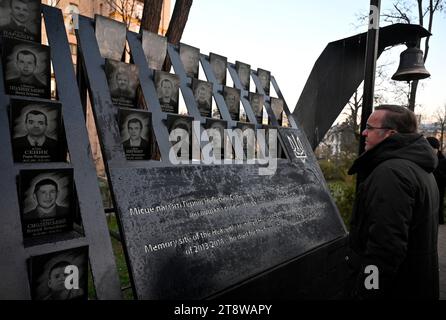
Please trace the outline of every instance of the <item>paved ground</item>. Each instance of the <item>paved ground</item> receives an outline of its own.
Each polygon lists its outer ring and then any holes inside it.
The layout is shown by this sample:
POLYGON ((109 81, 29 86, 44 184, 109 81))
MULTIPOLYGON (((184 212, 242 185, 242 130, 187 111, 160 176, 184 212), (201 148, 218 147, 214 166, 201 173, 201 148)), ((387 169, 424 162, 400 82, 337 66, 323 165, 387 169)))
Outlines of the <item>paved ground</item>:
POLYGON ((442 225, 439 225, 438 248, 439 255, 440 277, 440 299, 442 300, 446 300, 446 224, 442 225))

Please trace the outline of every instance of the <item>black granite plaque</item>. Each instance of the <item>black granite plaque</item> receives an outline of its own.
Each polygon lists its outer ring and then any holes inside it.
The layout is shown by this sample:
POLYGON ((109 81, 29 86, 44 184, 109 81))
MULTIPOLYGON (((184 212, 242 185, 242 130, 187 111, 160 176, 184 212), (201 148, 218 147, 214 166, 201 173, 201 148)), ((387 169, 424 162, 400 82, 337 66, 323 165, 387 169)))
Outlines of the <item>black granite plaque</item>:
POLYGON ((138 298, 143 299, 198 299, 210 296, 286 262, 346 234, 336 209, 323 183, 320 171, 313 169, 318 163, 311 161, 290 162, 283 159, 273 175, 259 175, 259 165, 210 166, 192 166, 161 168, 111 168, 111 176, 114 182, 117 207, 122 223, 125 241, 129 253, 130 265, 138 298))
POLYGON ((182 62, 187 76, 193 78, 198 78, 199 70, 199 66, 200 50, 197 48, 186 44, 180 43, 179 50, 180 59, 182 62))
POLYGON ((261 125, 263 121, 263 112, 264 96, 260 94, 251 92, 249 92, 249 100, 253 111, 257 121, 261 125))
POLYGON ((122 62, 109 59, 105 59, 105 71, 113 104, 117 106, 128 107, 132 108, 136 106, 136 98, 140 83, 139 82, 139 70, 137 66, 133 64, 129 64, 122 62))
POLYGON ((35 102, 27 100, 11 99, 10 112, 10 124, 12 143, 14 162, 51 162, 66 161, 66 145, 61 115, 61 104, 52 102, 35 102))
POLYGON ((212 83, 196 79, 192 79, 192 88, 194 93, 194 97, 201 116, 206 117, 211 117, 212 105, 212 83))
POLYGON ((144 53, 146 57, 147 62, 150 68, 154 70, 161 70, 166 56, 167 50, 167 38, 159 35, 155 33, 150 32, 146 30, 142 29, 142 45, 144 53))
POLYGON ((226 77, 227 59, 226 57, 218 55, 214 53, 210 53, 209 56, 210 65, 211 65, 213 71, 218 84, 225 85, 226 85, 226 77))
POLYGON ((19 186, 21 213, 22 226, 24 238, 28 238, 59 233, 73 230, 74 211, 74 194, 73 169, 54 169, 52 170, 21 170, 19 177, 19 186))
POLYGON ((148 160, 151 158, 152 136, 151 117, 151 113, 146 111, 120 108, 118 114, 121 138, 127 161, 128 160, 148 160))
POLYGON ((223 96, 232 120, 236 121, 240 120, 240 90, 235 88, 224 86, 223 89, 223 96))
POLYGON ((4 37, 30 41, 41 43, 41 9, 40 11, 41 0, 2 0, 0 3, 0 36, 4 37))
POLYGON ((277 120, 279 126, 282 126, 283 120, 283 113, 284 109, 283 105, 284 103, 282 99, 278 98, 271 97, 270 100, 271 108, 277 120))
POLYGON ((63 251, 38 256, 34 256, 29 259, 30 284, 33 300, 87 300, 88 294, 88 247, 80 247, 63 251))
POLYGON ((95 33, 101 55, 104 59, 105 58, 116 60, 121 60, 124 52, 126 39, 126 25, 123 23, 116 20, 107 18, 103 16, 95 14, 95 33))
POLYGON ((243 63, 239 61, 236 61, 236 70, 238 75, 243 89, 249 91, 250 85, 250 75, 251 67, 249 64, 243 63))
POLYGON ((5 38, 3 41, 2 59, 4 68, 5 90, 7 94, 44 98, 50 99, 50 77, 51 73, 50 64, 50 48, 33 42, 5 38))
POLYGON ((269 95, 270 93, 270 78, 271 76, 269 71, 259 68, 257 70, 257 75, 260 81, 260 83, 264 91, 265 95, 269 95))
POLYGON ((177 75, 161 71, 155 71, 154 79, 159 100, 160 105, 163 112, 172 113, 178 113, 179 89, 179 78, 177 75))

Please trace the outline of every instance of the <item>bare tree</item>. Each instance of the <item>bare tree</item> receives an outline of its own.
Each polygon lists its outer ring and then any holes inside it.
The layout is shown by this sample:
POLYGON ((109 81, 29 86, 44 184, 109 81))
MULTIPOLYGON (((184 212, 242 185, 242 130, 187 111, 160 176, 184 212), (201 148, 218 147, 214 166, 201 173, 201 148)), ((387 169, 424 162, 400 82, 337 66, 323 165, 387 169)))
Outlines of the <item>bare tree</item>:
MULTIPOLYGON (((444 10, 445 6, 445 0, 430 0, 426 1, 420 0, 414 0, 410 1, 398 0, 393 4, 393 8, 389 11, 382 14, 384 21, 395 23, 413 23, 414 21, 425 28, 431 33, 435 14, 444 10)), ((408 97, 408 108, 413 111, 415 107, 417 91, 419 82, 418 80, 411 81, 408 97)), ((423 58, 425 63, 428 56, 429 50, 429 44, 430 36, 426 36, 424 44, 424 54, 423 58)), ((421 40, 418 40, 417 45, 419 48, 421 44, 421 40)))
MULTIPOLYGON (((189 14, 193 1, 194 0, 176 0, 172 16, 166 35, 169 43, 176 44, 180 42, 184 29, 188 19, 189 14)), ((171 67, 171 62, 168 56, 162 70, 169 71, 171 67)))
POLYGON ((137 3, 141 2, 142 1, 134 0, 106 0, 105 2, 110 8, 113 11, 120 15, 122 22, 126 24, 127 28, 131 27, 130 26, 131 21, 135 18, 136 7, 137 3))
POLYGON ((161 21, 161 14, 163 6, 163 0, 145 0, 144 5, 141 23, 141 28, 149 31, 154 33, 158 33, 160 21, 161 21))
POLYGON ((439 107, 435 113, 436 125, 439 127, 440 131, 440 150, 442 153, 444 146, 444 134, 446 127, 446 103, 443 107, 439 107))

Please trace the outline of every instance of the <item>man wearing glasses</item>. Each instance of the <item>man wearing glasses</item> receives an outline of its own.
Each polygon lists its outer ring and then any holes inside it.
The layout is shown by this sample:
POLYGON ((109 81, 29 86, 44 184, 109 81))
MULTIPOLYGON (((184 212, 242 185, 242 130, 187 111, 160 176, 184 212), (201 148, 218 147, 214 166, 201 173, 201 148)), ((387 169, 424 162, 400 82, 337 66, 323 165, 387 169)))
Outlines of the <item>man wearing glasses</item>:
POLYGON ((437 162, 426 139, 417 132, 417 121, 413 112, 404 107, 391 105, 383 105, 376 108, 368 119, 366 129, 361 133, 366 139, 365 152, 356 159, 348 174, 358 173, 359 183, 351 221, 349 242, 351 250, 346 259, 350 272, 348 291, 349 298, 358 299, 439 299, 439 282, 437 240, 438 207, 439 199, 438 190, 433 174, 437 162))

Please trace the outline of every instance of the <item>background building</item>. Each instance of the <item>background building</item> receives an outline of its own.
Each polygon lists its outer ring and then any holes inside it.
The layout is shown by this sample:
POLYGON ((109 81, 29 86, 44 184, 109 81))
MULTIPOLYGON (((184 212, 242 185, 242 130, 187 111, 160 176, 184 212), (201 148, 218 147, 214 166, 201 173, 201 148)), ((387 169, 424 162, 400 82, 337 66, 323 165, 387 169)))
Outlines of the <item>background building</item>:
MULTIPOLYGON (((129 30, 139 32, 140 25, 142 17, 144 4, 144 0, 44 0, 43 3, 60 8, 64 16, 66 30, 72 56, 73 67, 76 71, 77 57, 77 40, 75 34, 75 27, 73 21, 73 14, 78 14, 92 18, 97 14, 127 23, 129 30)), ((87 99, 88 106, 87 108, 86 121, 88 130, 92 153, 96 166, 99 177, 105 177, 105 172, 97 133, 91 108, 89 104, 89 99, 87 99)), ((163 5, 158 33, 164 36, 167 31, 169 25, 171 14, 171 0, 164 0, 163 5)), ((52 74, 52 96, 55 97, 56 93, 56 84, 54 74, 52 74)), ((46 40, 46 33, 44 28, 42 34, 42 38, 46 40)))

